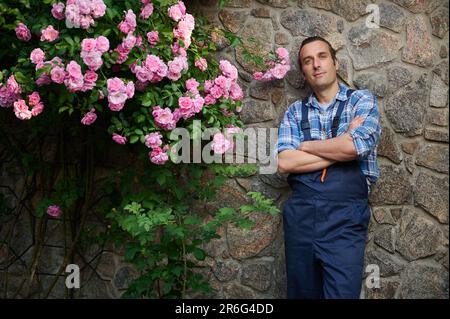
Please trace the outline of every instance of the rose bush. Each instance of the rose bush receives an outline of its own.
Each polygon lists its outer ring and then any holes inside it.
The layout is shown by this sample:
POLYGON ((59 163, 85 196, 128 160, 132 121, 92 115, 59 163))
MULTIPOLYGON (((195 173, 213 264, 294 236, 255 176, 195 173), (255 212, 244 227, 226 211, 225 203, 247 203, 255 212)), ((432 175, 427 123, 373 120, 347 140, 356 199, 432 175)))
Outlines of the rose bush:
MULTIPOLYGON (((15 29, 17 40, 21 49, 16 64, 2 71, 5 82, 0 88, 0 106, 13 111, 17 118, 27 121, 46 112, 69 113, 79 117, 81 125, 95 125, 96 118, 103 117, 111 122, 108 131, 113 141, 121 144, 141 142, 145 146, 147 137, 159 133, 161 144, 150 148, 147 152, 151 163, 163 164, 168 160, 173 142, 169 140, 170 131, 177 127, 190 128, 194 119, 202 119, 203 129, 209 126, 221 129, 227 127, 242 126, 236 114, 240 111, 244 95, 237 81, 238 76, 237 69, 228 61, 217 62, 210 57, 215 48, 193 16, 187 12, 183 2, 166 0, 118 2, 98 0, 72 0, 61 2, 46 0, 47 11, 30 30, 31 23, 25 18, 18 23, 15 29)), ((30 0, 30 6, 37 4, 30 0)))
MULTIPOLYGON (((206 256, 201 246, 217 236, 217 230, 228 221, 248 228, 251 224, 246 217, 253 212, 278 212, 271 202, 256 193, 250 194, 255 204, 242 206, 240 210, 225 207, 211 213, 208 220, 195 209, 197 201, 210 201, 218 187, 224 182, 223 176, 256 174, 253 167, 216 166, 212 169, 206 165, 172 165, 169 161, 176 143, 168 137, 175 128, 186 127, 194 137, 194 120, 201 120, 201 130, 209 127, 220 129, 212 138, 211 148, 217 155, 233 148, 232 134, 238 133, 242 124, 238 117, 244 94, 238 83, 238 71, 228 60, 217 61, 211 56, 215 49, 203 19, 195 19, 188 11, 182 1, 166 0, 119 1, 105 0, 69 0, 64 2, 53 0, 21 0, 20 5, 13 1, 5 0, 0 5, 1 46, 9 45, 10 50, 0 50, 0 102, 1 118, 10 124, 16 117, 29 131, 30 145, 37 145, 48 130, 55 129, 63 145, 81 135, 84 147, 58 148, 57 161, 45 163, 43 154, 14 146, 16 132, 0 128, 1 135, 12 134, 8 141, 16 151, 21 150, 20 162, 28 170, 27 174, 45 185, 44 195, 36 208, 36 216, 44 224, 47 218, 81 219, 72 248, 66 251, 68 261, 80 236, 87 211, 95 206, 96 212, 103 212, 111 225, 111 233, 104 234, 106 239, 126 244, 126 259, 136 265, 142 275, 131 284, 127 295, 131 297, 184 297, 189 290, 208 290, 201 276, 194 272, 196 265, 188 256, 202 261, 206 256), (106 128, 109 143, 122 145, 131 156, 136 150, 146 158, 147 166, 128 167, 127 173, 110 169, 110 178, 95 180, 95 153, 93 141, 105 144, 105 135, 96 133, 106 128), (63 162, 64 177, 56 180, 53 176, 60 176, 56 163, 63 162), (136 179, 145 191, 134 191, 136 179), (69 161, 78 165, 74 172, 69 171, 69 161)), ((274 78, 280 78, 287 69, 289 59, 279 50, 279 60, 270 65, 274 78)), ((66 268, 61 264, 60 273, 66 268)), ((50 293, 55 281, 46 294, 50 293)))

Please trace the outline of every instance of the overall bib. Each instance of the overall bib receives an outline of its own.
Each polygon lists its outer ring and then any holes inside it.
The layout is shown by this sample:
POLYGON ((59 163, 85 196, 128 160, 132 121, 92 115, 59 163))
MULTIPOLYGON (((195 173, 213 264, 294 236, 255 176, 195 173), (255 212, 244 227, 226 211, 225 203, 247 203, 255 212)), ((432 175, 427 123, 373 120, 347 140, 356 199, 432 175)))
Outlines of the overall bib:
MULTIPOLYGON (((354 160, 349 162, 339 162, 327 168, 325 179, 321 181, 322 171, 299 174, 290 174, 287 181, 292 189, 292 195, 287 201, 283 209, 287 279, 287 298, 317 299, 326 298, 359 298, 361 288, 365 245, 370 214, 370 209, 368 203, 368 188, 365 175, 361 171, 358 162, 354 160)), ((302 106, 302 121, 301 125, 305 141, 311 140, 310 127, 308 120, 308 109, 304 100, 302 106)), ((332 137, 336 137, 340 120, 346 101, 340 101, 332 126, 332 137)), ((352 91, 347 92, 348 102, 352 91)))

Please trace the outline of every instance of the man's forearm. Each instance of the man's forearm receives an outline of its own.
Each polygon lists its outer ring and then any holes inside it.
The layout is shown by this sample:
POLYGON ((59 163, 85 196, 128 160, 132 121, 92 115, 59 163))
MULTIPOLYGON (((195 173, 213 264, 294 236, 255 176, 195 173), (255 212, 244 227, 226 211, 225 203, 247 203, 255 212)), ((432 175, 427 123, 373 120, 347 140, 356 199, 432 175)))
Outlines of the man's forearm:
POLYGON ((304 173, 316 171, 320 170, 329 166, 335 163, 335 161, 331 160, 302 151, 298 150, 287 150, 282 152, 278 156, 278 168, 280 173, 304 173))
POLYGON ((300 145, 299 150, 330 160, 342 162, 349 161, 353 160, 357 158, 357 154, 355 148, 352 137, 347 133, 339 136, 331 139, 323 140, 308 141, 304 142, 300 145))

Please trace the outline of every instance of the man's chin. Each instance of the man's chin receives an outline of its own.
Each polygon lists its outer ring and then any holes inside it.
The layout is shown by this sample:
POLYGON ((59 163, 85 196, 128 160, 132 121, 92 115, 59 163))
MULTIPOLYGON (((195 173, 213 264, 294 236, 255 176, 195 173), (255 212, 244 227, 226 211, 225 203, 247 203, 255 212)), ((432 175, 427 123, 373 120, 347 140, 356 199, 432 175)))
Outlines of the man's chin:
POLYGON ((309 86, 315 90, 323 90, 328 88, 334 85, 334 83, 338 80, 332 81, 328 80, 319 78, 314 81, 314 83, 310 83, 309 86))

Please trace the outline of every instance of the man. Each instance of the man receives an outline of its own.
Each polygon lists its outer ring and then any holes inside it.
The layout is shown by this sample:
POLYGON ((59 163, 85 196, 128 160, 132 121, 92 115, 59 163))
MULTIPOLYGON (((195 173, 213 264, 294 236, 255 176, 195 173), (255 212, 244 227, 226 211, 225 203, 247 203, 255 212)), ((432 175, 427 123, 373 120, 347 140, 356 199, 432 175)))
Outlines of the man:
POLYGON ((285 204, 283 214, 286 253, 288 298, 359 298, 362 280, 364 254, 370 211, 368 204, 368 194, 371 186, 380 176, 376 160, 376 150, 381 130, 376 98, 367 90, 352 90, 338 81, 337 72, 339 65, 335 55, 335 51, 325 39, 318 37, 311 37, 302 42, 299 52, 299 65, 306 81, 314 93, 302 101, 297 101, 289 107, 280 126, 277 148, 278 154, 278 168, 281 173, 290 173, 287 180, 293 191, 292 195, 285 204))

